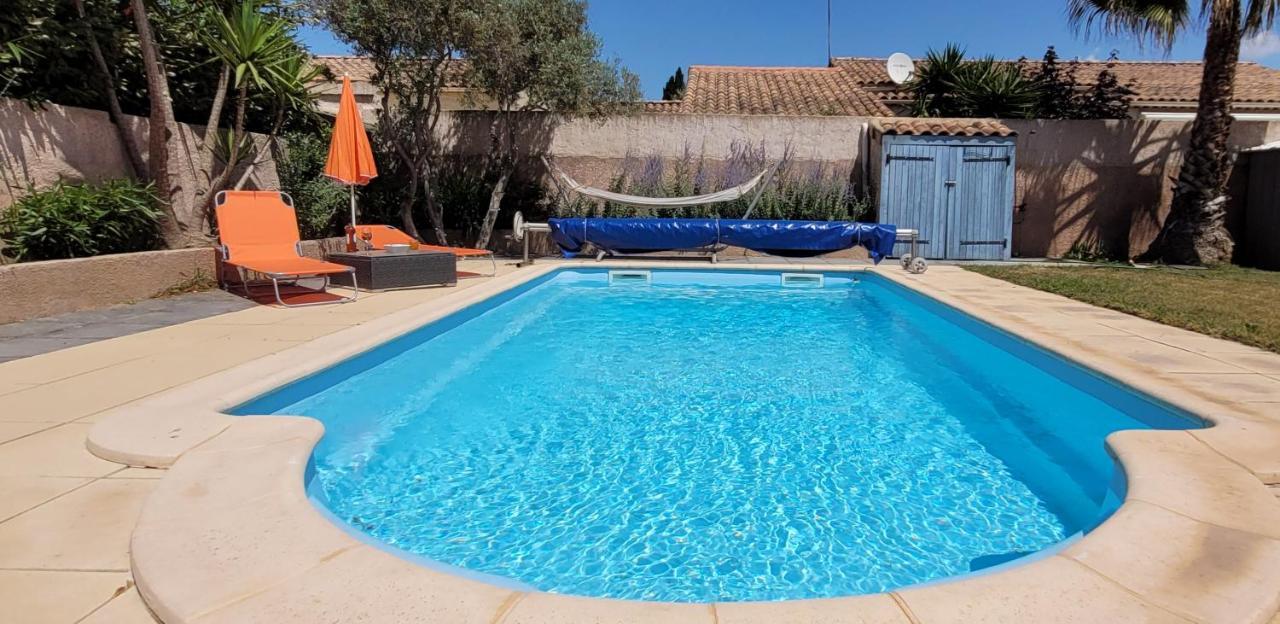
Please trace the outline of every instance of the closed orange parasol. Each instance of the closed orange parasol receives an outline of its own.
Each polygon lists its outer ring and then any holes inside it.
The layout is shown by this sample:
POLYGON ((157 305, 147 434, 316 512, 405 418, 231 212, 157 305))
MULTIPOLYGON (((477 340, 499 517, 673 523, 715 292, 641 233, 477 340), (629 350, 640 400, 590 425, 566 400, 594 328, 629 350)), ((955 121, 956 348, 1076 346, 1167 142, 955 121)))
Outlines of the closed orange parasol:
POLYGON ((368 137, 348 78, 344 76, 338 111, 332 135, 328 158, 322 174, 350 187, 351 191, 351 225, 356 225, 356 203, 354 189, 354 185, 365 185, 378 175, 368 137))

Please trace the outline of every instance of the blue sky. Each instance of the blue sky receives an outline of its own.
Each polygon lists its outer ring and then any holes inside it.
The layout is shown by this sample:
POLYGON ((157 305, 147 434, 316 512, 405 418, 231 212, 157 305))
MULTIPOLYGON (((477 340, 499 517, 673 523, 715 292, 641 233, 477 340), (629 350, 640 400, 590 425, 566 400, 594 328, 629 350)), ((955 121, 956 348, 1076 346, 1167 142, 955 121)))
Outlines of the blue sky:
MULTIPOLYGON (((826 59, 826 0, 593 0, 589 6, 590 27, 602 38, 607 55, 616 57, 640 76, 646 97, 659 98, 663 84, 676 67, 697 64, 780 66, 823 66, 826 59)), ((972 55, 991 54, 1001 58, 1040 57, 1047 45, 1055 45, 1062 57, 1103 58, 1114 48, 1128 60, 1166 58, 1163 50, 1139 47, 1129 39, 1079 35, 1066 25, 1064 0, 952 0, 876 1, 832 0, 832 53, 837 56, 885 56, 899 50, 919 58, 928 49, 956 41, 972 55)), ((1271 31, 1244 46, 1244 56, 1280 68, 1280 36, 1271 31)), ((322 29, 310 28, 303 33, 306 43, 317 54, 344 54, 350 50, 322 29)), ((1203 34, 1198 27, 1185 34, 1167 57, 1176 60, 1197 60, 1202 54, 1203 34)))

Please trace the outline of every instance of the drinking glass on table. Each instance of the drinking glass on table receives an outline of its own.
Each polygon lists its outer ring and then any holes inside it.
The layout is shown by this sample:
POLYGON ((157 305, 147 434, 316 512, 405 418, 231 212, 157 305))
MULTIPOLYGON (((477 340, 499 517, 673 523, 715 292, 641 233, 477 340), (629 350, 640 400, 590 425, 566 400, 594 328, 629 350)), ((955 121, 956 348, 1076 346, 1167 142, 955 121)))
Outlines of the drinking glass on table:
POLYGON ((372 241, 373 235, 371 228, 364 228, 361 232, 361 238, 365 243, 368 249, 373 249, 372 241))

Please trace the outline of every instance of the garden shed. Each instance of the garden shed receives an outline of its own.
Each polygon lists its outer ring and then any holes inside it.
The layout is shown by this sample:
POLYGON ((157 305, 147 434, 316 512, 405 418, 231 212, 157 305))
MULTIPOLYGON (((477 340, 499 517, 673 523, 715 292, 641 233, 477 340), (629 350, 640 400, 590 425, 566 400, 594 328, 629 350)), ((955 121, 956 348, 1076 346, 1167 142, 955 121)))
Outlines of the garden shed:
MULTIPOLYGON (((1000 260, 1010 258, 1015 176, 1016 133, 998 120, 979 119, 893 118, 873 120, 870 124, 871 179, 878 180, 878 221, 920 231, 920 254, 931 259, 977 259, 1000 260)), ((906 253, 907 243, 899 243, 896 253, 906 253)))

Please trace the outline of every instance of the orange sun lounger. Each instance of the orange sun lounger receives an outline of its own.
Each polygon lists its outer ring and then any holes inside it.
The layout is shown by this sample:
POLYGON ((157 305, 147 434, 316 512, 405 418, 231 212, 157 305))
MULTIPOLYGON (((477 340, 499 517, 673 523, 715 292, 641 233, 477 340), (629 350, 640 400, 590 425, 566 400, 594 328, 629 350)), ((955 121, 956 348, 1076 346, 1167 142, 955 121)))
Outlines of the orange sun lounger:
POLYGON ((300 235, 292 200, 286 193, 272 191, 220 191, 215 198, 215 210, 223 263, 236 268, 246 295, 252 296, 245 272, 258 273, 271 281, 276 301, 282 306, 293 307, 352 301, 356 299, 355 268, 302 256, 300 248, 300 235), (331 300, 289 304, 281 297, 280 282, 309 277, 323 277, 325 290, 329 285, 329 275, 350 273, 353 287, 351 296, 331 300))
MULTIPOLYGON (((411 244, 417 241, 410 235, 392 226, 386 225, 368 225, 363 224, 355 226, 358 239, 368 230, 372 236, 368 241, 371 247, 376 250, 384 249, 387 244, 411 244)), ((492 251, 484 249, 453 247, 418 243, 418 249, 422 250, 452 253, 457 259, 488 257, 491 263, 492 270, 488 276, 496 275, 496 260, 492 251)), ((469 274, 474 277, 478 274, 469 274)))

